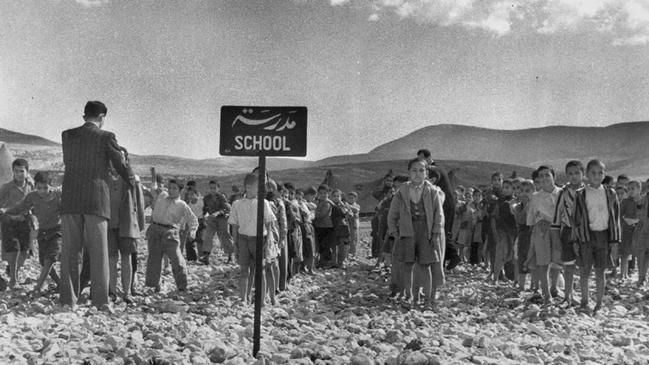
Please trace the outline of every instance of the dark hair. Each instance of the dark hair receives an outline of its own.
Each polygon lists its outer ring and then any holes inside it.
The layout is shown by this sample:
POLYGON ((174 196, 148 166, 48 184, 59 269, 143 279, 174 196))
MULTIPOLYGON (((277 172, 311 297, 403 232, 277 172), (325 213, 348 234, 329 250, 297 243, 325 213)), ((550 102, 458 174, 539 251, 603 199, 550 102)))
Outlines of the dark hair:
POLYGON ((436 179, 434 180, 438 181, 441 179, 441 175, 439 171, 438 170, 433 168, 429 168, 428 171, 428 179, 433 180, 431 179, 436 179))
POLYGON ((457 185, 455 189, 462 192, 464 194, 466 192, 466 188, 462 185, 457 185))
POLYGON ((358 194, 356 192, 352 191, 353 192, 349 192, 348 195, 353 196, 356 198, 358 198, 358 194))
POLYGON ((195 187, 196 185, 196 181, 192 180, 191 180, 186 183, 187 187, 195 187))
POLYGON ((40 171, 35 174, 34 178, 34 182, 37 183, 43 183, 49 185, 51 185, 52 181, 52 179, 47 171, 40 171))
POLYGON ((215 180, 210 180, 209 183, 209 185, 215 185, 220 188, 220 184, 215 180))
POLYGON ((513 186, 513 180, 509 178, 503 180, 503 185, 507 184, 508 185, 513 186))
POLYGON ((181 180, 177 179, 169 179, 168 181, 168 185, 174 184, 174 185, 178 186, 179 190, 182 190, 184 186, 184 185, 181 180))
POLYGON ((409 177, 405 175, 396 175, 398 176, 394 177, 393 182, 401 183, 405 183, 405 182, 409 181, 409 177))
POLYGON ((317 190, 318 192, 323 191, 330 192, 331 190, 331 189, 328 185, 324 184, 323 184, 319 186, 317 190))
POLYGON ((554 179, 555 176, 555 172, 552 166, 550 165, 540 165, 537 170, 537 174, 541 174, 539 173, 543 170, 549 170, 554 179))
POLYGON ((605 172, 606 168, 606 167, 604 163, 597 159, 593 159, 589 161, 586 168, 586 171, 588 171, 595 166, 600 166, 605 172))
POLYGON ((422 165, 426 166, 426 163, 422 161, 417 158, 415 158, 408 161, 408 170, 410 170, 413 164, 417 163, 421 163, 422 165))
POLYGON ((493 174, 492 172, 491 179, 492 181, 494 177, 501 177, 503 176, 501 172, 494 172, 493 174))
POLYGON ((606 175, 602 182, 602 184, 608 185, 613 183, 614 179, 612 176, 608 175, 606 175))
POLYGON ((155 178, 156 182, 156 183, 161 184, 164 180, 163 176, 160 174, 156 174, 155 178))
POLYGON ((85 106, 84 111, 84 116, 87 117, 96 117, 102 114, 106 115, 107 113, 107 109, 104 103, 103 103, 99 101, 88 101, 85 106))
POLYGON ((295 192, 295 187, 292 183, 288 182, 284 184, 284 188, 288 190, 290 192, 295 192))
POLYGON ((189 183, 188 181, 186 188, 185 194, 193 193, 197 195, 198 195, 198 192, 195 187, 189 185, 189 183))
POLYGON ((305 195, 317 195, 317 191, 315 187, 311 186, 307 188, 306 188, 304 192, 305 195))
POLYGON ((431 156, 431 154, 430 150, 426 149, 421 149, 417 152, 417 156, 420 156, 418 155, 423 154, 425 158, 430 158, 431 156))
POLYGON ((616 192, 618 190, 622 190, 626 193, 628 193, 628 191, 627 187, 626 187, 622 185, 619 185, 615 187, 616 192))
POLYGON ((619 176, 618 174, 617 181, 618 181, 622 179, 627 180, 629 180, 629 177, 625 174, 620 174, 619 176))
POLYGON ((19 159, 15 159, 12 163, 12 170, 17 167, 23 167, 27 170, 29 170, 29 165, 27 160, 26 159, 18 158, 19 159))
POLYGON ((304 190, 299 188, 297 189, 295 189, 295 194, 304 194, 304 190))
POLYGON ((578 160, 572 160, 568 162, 565 167, 565 171, 567 172, 569 168, 574 167, 578 167, 581 172, 584 173, 584 167, 582 162, 578 160))
POLYGON ((536 180, 539 176, 539 173, 538 168, 536 171, 535 169, 532 173, 532 180, 536 180))

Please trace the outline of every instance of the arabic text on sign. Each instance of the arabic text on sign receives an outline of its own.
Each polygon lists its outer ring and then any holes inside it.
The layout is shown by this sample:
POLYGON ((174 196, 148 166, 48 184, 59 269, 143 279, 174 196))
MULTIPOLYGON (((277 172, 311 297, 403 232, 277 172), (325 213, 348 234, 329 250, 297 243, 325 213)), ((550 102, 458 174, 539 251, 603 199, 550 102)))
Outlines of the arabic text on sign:
POLYGON ((287 145, 286 136, 261 136, 257 135, 253 136, 248 135, 246 136, 235 136, 234 141, 235 142, 234 149, 240 151, 290 151, 291 149, 287 145))

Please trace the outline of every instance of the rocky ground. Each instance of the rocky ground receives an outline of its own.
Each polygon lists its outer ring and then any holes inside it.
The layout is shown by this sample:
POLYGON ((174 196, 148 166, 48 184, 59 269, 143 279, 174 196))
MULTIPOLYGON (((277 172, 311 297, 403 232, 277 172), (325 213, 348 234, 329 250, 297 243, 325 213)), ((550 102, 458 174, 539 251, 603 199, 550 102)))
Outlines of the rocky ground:
POLYGON ((0 293, 0 364, 186 364, 223 363, 227 364, 272 363, 308 364, 445 364, 464 363, 487 364, 555 363, 572 364, 649 364, 649 308, 646 291, 638 291, 630 283, 620 287, 618 295, 606 296, 604 309, 594 317, 559 308, 541 311, 530 299, 531 293, 516 294, 508 285, 493 286, 484 282, 486 272, 481 268, 460 267, 449 274, 447 284, 440 293, 438 311, 404 310, 388 301, 386 275, 371 272, 371 262, 366 259, 368 234, 364 232, 360 257, 345 270, 329 270, 312 277, 300 276, 280 298, 277 306, 263 309, 261 361, 252 358, 253 307, 243 307, 237 303, 237 267, 218 260, 210 266, 189 265, 191 287, 186 295, 175 292, 171 274, 164 274, 162 293, 136 297, 136 304, 130 305, 117 301, 113 313, 99 312, 85 305, 70 311, 53 304, 54 294, 31 301, 26 294, 37 274, 37 261, 29 260, 24 289, 0 293))

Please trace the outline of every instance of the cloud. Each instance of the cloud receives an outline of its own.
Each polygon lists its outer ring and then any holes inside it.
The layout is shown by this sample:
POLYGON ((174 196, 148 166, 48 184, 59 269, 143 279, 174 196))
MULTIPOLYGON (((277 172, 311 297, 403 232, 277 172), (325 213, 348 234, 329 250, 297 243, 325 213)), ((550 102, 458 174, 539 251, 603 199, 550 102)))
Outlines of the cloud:
POLYGON ((107 0, 75 0, 76 2, 84 7, 88 7, 87 8, 100 6, 104 4, 110 2, 107 0))
MULTIPOLYGON (((412 19, 418 22, 435 24, 441 26, 459 26, 471 29, 479 29, 499 37, 520 30, 528 29, 541 34, 550 34, 574 32, 591 32, 609 37, 614 45, 625 46, 649 45, 649 0, 371 0, 370 5, 372 12, 367 20, 374 21, 386 18, 390 13, 401 19, 412 19)), ((342 5, 352 2, 367 5, 367 0, 329 0, 332 5, 342 5)))

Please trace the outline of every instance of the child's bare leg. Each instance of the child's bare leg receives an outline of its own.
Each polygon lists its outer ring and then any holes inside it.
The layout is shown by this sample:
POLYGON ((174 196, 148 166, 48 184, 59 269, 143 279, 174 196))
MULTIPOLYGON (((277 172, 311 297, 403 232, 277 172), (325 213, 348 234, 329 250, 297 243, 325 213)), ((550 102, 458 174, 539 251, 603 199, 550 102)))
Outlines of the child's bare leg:
POLYGON ((548 265, 541 265, 537 267, 537 274, 540 280, 541 285, 541 289, 544 301, 547 304, 551 302, 550 286, 549 281, 549 269, 548 265))
POLYGON ((539 282, 540 280, 538 271, 536 269, 531 271, 531 289, 534 290, 538 290, 539 288, 539 282))
POLYGON ((313 274, 314 266, 314 259, 313 257, 309 257, 304 260, 304 263, 305 269, 309 274, 313 274))
POLYGON ((423 265, 417 264, 419 270, 418 271, 422 273, 422 279, 421 284, 423 288, 424 297, 426 303, 430 303, 434 300, 431 296, 432 290, 432 276, 431 265, 423 265))
POLYGON ((9 287, 13 289, 16 285, 17 281, 17 270, 18 252, 7 252, 6 255, 9 271, 9 287))
POLYGON ((36 284, 34 288, 34 292, 39 294, 42 289, 44 283, 51 270, 53 271, 53 267, 54 263, 50 260, 45 260, 38 279, 36 284))
POLYGON ((411 300, 413 297, 413 271, 414 263, 403 263, 403 269, 402 276, 407 300, 411 300))
POLYGON ((525 284, 527 275, 525 274, 519 273, 518 276, 518 287, 520 291, 524 291, 525 289, 525 284))
POLYGON ((275 298, 277 286, 276 287, 277 280, 275 274, 274 265, 270 264, 264 269, 266 277, 266 281, 268 284, 268 288, 267 293, 269 296, 272 305, 276 305, 276 300, 275 298))
POLYGON ((493 265, 493 283, 497 283, 500 277, 500 275, 504 266, 504 261, 500 254, 496 254, 495 261, 493 265))
MULTIPOLYGON (((273 289, 274 290, 278 290, 278 289, 280 285, 280 276, 279 257, 274 260, 268 265, 268 270, 272 271, 271 272, 271 276, 268 277, 273 279, 272 286, 269 282, 269 284, 273 289)), ((274 296, 275 292, 273 292, 274 296)))
POLYGON ((557 285, 560 272, 560 269, 553 267, 551 263, 549 272, 550 284, 550 292, 552 296, 556 296, 557 294, 557 285))
POLYGON ((649 250, 643 252, 642 253, 641 251, 639 255, 637 255, 638 261, 638 283, 639 285, 643 285, 645 283, 647 272, 649 261, 648 263, 649 257, 649 250))
POLYGON ((629 265, 628 256, 625 256, 620 258, 621 266, 621 276, 623 279, 627 279, 628 277, 628 269, 629 265))

